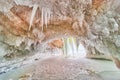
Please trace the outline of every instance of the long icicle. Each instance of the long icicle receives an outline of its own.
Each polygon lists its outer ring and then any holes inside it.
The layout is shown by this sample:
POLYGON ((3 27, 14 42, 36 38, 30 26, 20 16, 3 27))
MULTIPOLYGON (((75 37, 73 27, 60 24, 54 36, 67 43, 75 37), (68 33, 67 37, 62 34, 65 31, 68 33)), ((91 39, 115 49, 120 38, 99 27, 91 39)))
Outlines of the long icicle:
POLYGON ((41 22, 42 30, 43 32, 44 20, 44 8, 42 8, 41 17, 41 22))
POLYGON ((47 13, 48 15, 48 9, 46 7, 46 11, 44 16, 45 18, 45 23, 47 29, 48 18, 47 13))
POLYGON ((33 21, 34 18, 37 11, 38 5, 35 4, 33 7, 31 16, 30 20, 29 31, 30 31, 33 21))
POLYGON ((63 38, 62 41, 63 39, 63 50, 62 48, 63 52, 63 56, 68 56, 66 54, 68 53, 66 52, 67 50, 66 46, 67 48, 66 39, 63 38))
POLYGON ((50 22, 51 14, 50 10, 48 10, 48 15, 47 13, 48 20, 48 24, 50 22))
POLYGON ((68 56, 72 56, 72 51, 73 53, 72 48, 70 38, 67 38, 67 54, 68 56))
POLYGON ((76 38, 71 37, 73 38, 71 38, 73 51, 74 57, 77 53, 77 47, 76 42, 76 38))
POLYGON ((41 11, 41 22, 42 32, 44 28, 44 24, 46 27, 47 28, 49 21, 51 17, 51 10, 50 12, 49 8, 45 8, 43 7, 41 11))

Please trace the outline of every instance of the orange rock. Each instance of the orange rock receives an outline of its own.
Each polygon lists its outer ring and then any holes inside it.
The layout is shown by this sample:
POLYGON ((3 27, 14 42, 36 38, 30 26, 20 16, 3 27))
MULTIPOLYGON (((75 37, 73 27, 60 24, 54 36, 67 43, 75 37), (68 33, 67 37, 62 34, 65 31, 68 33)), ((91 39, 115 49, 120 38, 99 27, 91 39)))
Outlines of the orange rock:
POLYGON ((48 44, 50 47, 55 48, 62 48, 63 47, 63 43, 62 39, 58 39, 60 40, 55 40, 48 44))
POLYGON ((93 8, 97 9, 98 7, 102 5, 102 3, 106 0, 92 0, 93 4, 92 2, 93 6, 93 8))

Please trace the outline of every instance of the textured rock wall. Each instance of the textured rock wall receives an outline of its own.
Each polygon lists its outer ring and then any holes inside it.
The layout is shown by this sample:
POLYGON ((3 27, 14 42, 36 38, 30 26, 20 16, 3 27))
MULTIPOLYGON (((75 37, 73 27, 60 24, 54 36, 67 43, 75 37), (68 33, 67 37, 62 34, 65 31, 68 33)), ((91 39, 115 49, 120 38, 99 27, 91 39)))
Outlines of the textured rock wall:
POLYGON ((1 47, 0 48, 2 50, 1 54, 7 54, 7 52, 6 43, 12 46, 19 47, 16 49, 20 50, 19 49, 23 51, 27 49, 27 50, 31 50, 30 46, 31 47, 35 47, 38 44, 46 43, 48 41, 52 39, 65 37, 72 36, 78 37, 80 41, 80 43, 81 41, 88 51, 88 56, 96 54, 101 55, 106 55, 114 54, 118 56, 119 56, 120 49, 120 27, 119 29, 120 21, 120 11, 119 5, 120 7, 120 1, 118 0, 38 0, 6 0, 8 1, 1 0, 0 3, 0 32, 1 47), (25 44, 25 48, 23 49, 22 44, 25 44), (32 18, 33 16, 33 20, 32 22, 32 18), (5 47, 3 46, 1 45, 5 45, 5 47), (37 8, 37 10, 34 9, 37 8))

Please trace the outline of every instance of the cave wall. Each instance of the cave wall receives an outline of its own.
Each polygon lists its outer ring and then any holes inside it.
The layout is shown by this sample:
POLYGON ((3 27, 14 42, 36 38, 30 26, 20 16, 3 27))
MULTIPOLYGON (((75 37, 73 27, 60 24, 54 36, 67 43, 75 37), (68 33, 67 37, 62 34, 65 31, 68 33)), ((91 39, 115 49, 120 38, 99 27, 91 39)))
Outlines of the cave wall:
MULTIPOLYGON (((79 38, 79 41, 83 43, 87 50, 88 56, 93 55, 110 55, 110 54, 114 55, 119 56, 120 48, 120 26, 119 28, 120 22, 120 11, 119 5, 120 7, 120 1, 118 0, 5 0, 7 1, 1 0, 0 3, 0 46, 1 54, 2 56, 9 53, 12 51, 17 53, 21 50, 24 54, 26 50, 30 52, 33 49, 30 49, 38 45, 41 45, 46 44, 48 41, 56 38, 60 38, 72 36, 79 38), (33 17, 33 22, 31 18, 32 12, 35 12, 35 15, 33 17), (10 50, 9 50, 11 46, 12 46, 12 50, 10 50), (37 8, 36 12, 35 8, 37 8)), ((39 48, 43 48, 41 47, 39 46, 39 48)))

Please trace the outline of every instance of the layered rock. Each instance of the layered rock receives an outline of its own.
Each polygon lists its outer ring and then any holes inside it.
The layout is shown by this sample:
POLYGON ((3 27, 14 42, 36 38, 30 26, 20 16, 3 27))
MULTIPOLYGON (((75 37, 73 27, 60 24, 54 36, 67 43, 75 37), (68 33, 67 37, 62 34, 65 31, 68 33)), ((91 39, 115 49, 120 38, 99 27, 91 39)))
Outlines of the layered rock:
MULTIPOLYGON (((79 38, 79 42, 83 43, 83 44, 88 52, 88 57, 93 54, 104 55, 108 56, 112 54, 113 55, 119 55, 120 49, 120 39, 119 41, 120 35, 120 30, 119 26, 120 18, 119 11, 120 1, 118 0, 50 0, 42 0, 38 1, 34 0, 25 0, 27 1, 21 0, 15 0, 11 1, 7 0, 7 1, 2 0, 2 3, 0 3, 0 6, 4 6, 4 10, 2 7, 0 10, 0 23, 1 27, 0 32, 2 36, 0 38, 2 38, 1 40, 1 44, 6 43, 13 46, 17 46, 19 50, 22 46, 22 43, 24 43, 26 48, 25 48, 21 50, 27 49, 31 50, 30 46, 34 45, 35 48, 36 44, 41 44, 41 45, 45 43, 50 40, 57 38, 62 38, 72 36, 79 38), (36 4, 39 7, 35 7, 36 4), (31 16, 32 18, 33 16, 33 22, 32 20, 31 16), (36 10, 33 9, 37 8, 36 9, 36 10)), ((1 49, 6 49, 2 47, 1 47, 1 49)), ((3 53, 7 54, 4 52, 3 52, 3 53)))

